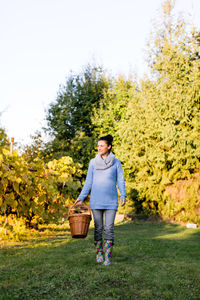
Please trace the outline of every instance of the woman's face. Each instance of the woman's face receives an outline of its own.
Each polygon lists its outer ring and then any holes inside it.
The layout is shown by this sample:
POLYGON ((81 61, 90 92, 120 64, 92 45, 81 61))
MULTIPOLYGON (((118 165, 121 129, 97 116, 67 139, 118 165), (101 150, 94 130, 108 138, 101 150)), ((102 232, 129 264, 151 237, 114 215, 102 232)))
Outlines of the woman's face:
POLYGON ((105 142, 107 141, 101 140, 99 141, 98 142, 97 149, 99 154, 102 155, 108 154, 111 148, 111 145, 107 146, 109 145, 105 142))

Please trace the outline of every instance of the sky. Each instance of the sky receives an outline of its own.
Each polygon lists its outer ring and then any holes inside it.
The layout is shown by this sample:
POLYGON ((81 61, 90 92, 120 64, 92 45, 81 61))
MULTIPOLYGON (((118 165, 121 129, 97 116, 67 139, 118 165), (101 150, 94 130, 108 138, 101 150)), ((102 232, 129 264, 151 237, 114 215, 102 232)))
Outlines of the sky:
MULTIPOLYGON (((59 86, 65 83, 67 77, 71 71, 78 73, 88 63, 100 65, 113 75, 122 74, 126 75, 136 73, 140 78, 147 70, 144 50, 152 28, 152 22, 159 18, 159 14, 163 0, 49 0, 0 0, 0 39, 1 43, 0 52, 0 126, 5 128, 9 138, 14 137, 16 143, 25 145, 31 142, 30 135, 33 135, 45 125, 45 117, 49 104, 55 101, 59 86)), ((176 0, 175 12, 177 15, 182 12, 186 21, 192 21, 196 27, 200 29, 200 0, 176 0)))

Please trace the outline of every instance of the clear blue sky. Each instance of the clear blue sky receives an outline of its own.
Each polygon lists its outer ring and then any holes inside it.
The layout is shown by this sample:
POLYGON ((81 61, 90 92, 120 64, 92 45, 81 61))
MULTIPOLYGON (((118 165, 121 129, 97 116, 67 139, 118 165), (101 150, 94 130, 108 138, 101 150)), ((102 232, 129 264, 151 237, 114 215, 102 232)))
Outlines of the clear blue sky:
MULTIPOLYGON (((0 54, 0 113, 0 125, 4 127, 10 137, 14 136, 16 142, 26 143, 30 141, 29 136, 44 125, 45 110, 51 102, 55 100, 59 85, 65 83, 65 79, 70 71, 79 72, 84 65, 94 60, 113 74, 122 73, 126 75, 135 71, 140 77, 146 70, 144 56, 144 50, 147 40, 152 29, 152 21, 159 18, 159 12, 163 1, 159 0, 51 0, 0 0, 0 37, 1 41, 0 54)), ((176 14, 182 11, 188 20, 193 20, 195 25, 200 29, 200 0, 176 0, 176 14)))

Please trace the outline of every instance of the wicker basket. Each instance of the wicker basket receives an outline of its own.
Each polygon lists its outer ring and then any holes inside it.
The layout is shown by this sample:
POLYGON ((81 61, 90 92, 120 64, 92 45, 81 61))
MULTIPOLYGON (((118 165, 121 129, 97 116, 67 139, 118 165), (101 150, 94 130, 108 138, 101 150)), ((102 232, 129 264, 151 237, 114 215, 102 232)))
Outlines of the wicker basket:
POLYGON ((85 205, 77 206, 72 205, 69 209, 68 216, 72 238, 84 238, 87 236, 90 223, 91 219, 92 219, 91 214, 90 208, 89 207, 85 205))

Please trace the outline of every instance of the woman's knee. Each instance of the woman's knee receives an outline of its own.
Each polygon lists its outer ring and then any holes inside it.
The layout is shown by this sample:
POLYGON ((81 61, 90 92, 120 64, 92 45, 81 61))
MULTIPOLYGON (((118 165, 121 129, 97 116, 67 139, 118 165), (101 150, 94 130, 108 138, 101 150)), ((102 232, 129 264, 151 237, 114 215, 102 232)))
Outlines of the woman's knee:
POLYGON ((102 240, 103 227, 101 226, 95 226, 94 234, 94 238, 96 241, 101 240, 102 240))
POLYGON ((98 223, 96 223, 95 226, 95 230, 98 232, 102 232, 103 230, 103 225, 98 223))
POLYGON ((104 230, 104 234, 105 232, 106 239, 111 239, 111 241, 114 237, 114 224, 108 224, 110 225, 105 225, 104 230))

